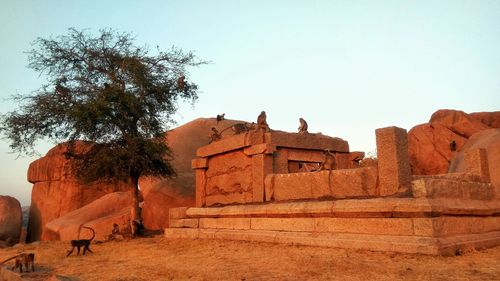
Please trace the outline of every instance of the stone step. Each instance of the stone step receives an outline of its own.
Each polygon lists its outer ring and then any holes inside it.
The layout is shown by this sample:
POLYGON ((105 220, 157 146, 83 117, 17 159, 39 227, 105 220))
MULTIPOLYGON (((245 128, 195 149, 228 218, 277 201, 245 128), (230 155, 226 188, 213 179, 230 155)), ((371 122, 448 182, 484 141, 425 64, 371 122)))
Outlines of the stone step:
POLYGON ((495 231, 500 231, 500 217, 490 217, 442 216, 444 217, 426 218, 337 218, 328 217, 306 218, 202 218, 180 219, 171 219, 169 227, 174 228, 228 229, 239 230, 264 230, 321 233, 340 233, 363 234, 373 234, 403 236, 436 237, 446 237, 455 235, 484 233, 495 231))
POLYGON ((171 215, 175 214, 175 218, 239 217, 360 217, 364 218, 377 217, 422 217, 450 215, 488 216, 500 214, 500 200, 492 200, 488 201, 482 200, 440 199, 416 198, 374 198, 372 199, 350 199, 330 201, 289 202, 285 203, 235 205, 222 207, 194 208, 182 209, 182 215, 179 217, 176 208, 170 209, 171 215))
POLYGON ((408 253, 414 253, 434 255, 452 255, 470 249, 478 249, 490 247, 500 244, 500 231, 477 234, 473 234, 440 238, 408 236, 379 235, 369 234, 345 234, 319 233, 265 230, 250 230, 216 229, 180 228, 169 228, 165 230, 165 236, 170 239, 185 238, 198 239, 215 239, 249 241, 259 242, 278 243, 293 245, 318 246, 323 247, 358 249, 374 251, 384 251, 408 253))

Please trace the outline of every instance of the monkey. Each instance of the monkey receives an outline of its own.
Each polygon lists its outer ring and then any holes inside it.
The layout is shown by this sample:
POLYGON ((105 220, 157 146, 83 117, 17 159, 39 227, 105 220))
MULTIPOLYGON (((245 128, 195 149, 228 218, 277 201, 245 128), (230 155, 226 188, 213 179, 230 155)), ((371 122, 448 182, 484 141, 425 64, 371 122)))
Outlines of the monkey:
POLYGON ((308 125, 306 121, 302 118, 299 118, 300 125, 298 129, 298 133, 301 134, 309 133, 308 132, 308 125))
POLYGON ((13 257, 7 259, 0 263, 3 264, 10 260, 15 259, 15 263, 11 270, 15 271, 16 267, 17 269, 18 267, 21 274, 23 271, 23 263, 28 273, 29 269, 29 264, 31 264, 31 268, 33 273, 35 271, 34 264, 35 253, 21 253, 13 257))
POLYGON ((186 76, 182 75, 177 79, 177 88, 181 91, 183 91, 185 87, 185 77, 186 76))
POLYGON ((324 152, 325 156, 325 160, 324 161, 321 165, 317 171, 328 170, 334 170, 336 167, 336 157, 334 153, 333 153, 328 149, 327 148, 324 152))
POLYGON ((457 145, 455 141, 453 139, 450 143, 450 150, 453 151, 451 152, 456 151, 457 145))
POLYGON ((83 247, 83 255, 85 255, 87 250, 92 253, 94 252, 89 248, 90 246, 91 241, 94 239, 95 235, 95 230, 90 227, 85 227, 85 226, 82 228, 86 228, 91 230, 92 232, 93 233, 91 238, 89 239, 87 239, 71 240, 70 244, 71 242, 72 249, 69 251, 68 252, 66 257, 68 257, 74 250, 76 246, 77 249, 77 254, 78 256, 80 252, 80 248, 83 247))
POLYGON ((210 143, 221 140, 222 138, 222 136, 215 127, 212 127, 211 129, 213 133, 212 132, 211 139, 210 143))
POLYGON ((270 130, 269 125, 268 125, 266 120, 267 118, 265 111, 262 111, 259 115, 257 119, 257 122, 256 131, 260 130, 264 130, 265 132, 269 132, 270 130))
POLYGON ((218 124, 219 121, 221 121, 225 119, 225 113, 223 113, 218 115, 217 115, 216 119, 218 124))
POLYGON ((119 234, 120 230, 118 224, 114 223, 113 222, 113 227, 112 234, 114 235, 119 234))

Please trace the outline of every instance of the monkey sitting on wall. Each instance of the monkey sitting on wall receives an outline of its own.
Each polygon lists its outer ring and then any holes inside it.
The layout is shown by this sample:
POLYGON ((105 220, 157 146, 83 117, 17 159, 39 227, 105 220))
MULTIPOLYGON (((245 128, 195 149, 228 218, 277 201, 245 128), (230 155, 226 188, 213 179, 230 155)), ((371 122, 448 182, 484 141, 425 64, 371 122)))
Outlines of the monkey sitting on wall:
POLYGON ((23 263, 28 273, 29 269, 29 264, 31 264, 31 268, 33 273, 35 271, 34 266, 34 260, 35 254, 33 253, 21 253, 17 255, 7 259, 0 263, 2 264, 13 259, 15 259, 15 263, 11 270, 15 271, 16 268, 19 268, 19 272, 22 273, 23 271, 23 263))
POLYGON ((328 149, 327 148, 324 152, 325 156, 325 159, 323 163, 321 163, 321 165, 317 171, 328 170, 335 170, 337 165, 336 157, 337 156, 333 153, 328 149))
POLYGON ((83 247, 83 255, 85 255, 87 250, 88 251, 92 253, 94 252, 89 248, 92 240, 95 238, 95 230, 90 227, 85 227, 85 226, 82 228, 90 229, 92 232, 93 233, 91 238, 89 239, 87 239, 71 240, 70 244, 71 242, 72 249, 69 251, 68 252, 66 257, 67 257, 73 252, 76 247, 77 249, 77 254, 78 256, 80 252, 80 248, 83 247))

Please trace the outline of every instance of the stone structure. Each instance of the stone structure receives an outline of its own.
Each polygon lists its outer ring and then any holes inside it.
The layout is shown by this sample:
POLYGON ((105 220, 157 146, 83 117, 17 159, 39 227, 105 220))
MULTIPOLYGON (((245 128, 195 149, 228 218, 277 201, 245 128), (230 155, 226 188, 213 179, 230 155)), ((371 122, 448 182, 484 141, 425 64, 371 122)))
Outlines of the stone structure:
POLYGON ((395 127, 386 127, 388 128, 376 129, 376 136, 378 163, 380 187, 379 195, 384 196, 392 195, 398 192, 406 192, 410 187, 411 177, 411 173, 408 155, 408 143, 406 130, 395 127))
MULTIPOLYGON (((333 183, 347 179, 352 175, 360 175, 367 180, 359 181, 356 186, 360 192, 345 192, 345 188, 332 189, 331 184, 311 198, 326 197, 337 198, 368 196, 376 195, 376 171, 368 168, 362 171, 352 170, 341 170, 357 165, 349 162, 350 158, 352 163, 361 156, 359 152, 351 153, 347 142, 341 139, 315 134, 288 133, 274 131, 263 133, 260 129, 224 139, 199 148, 197 152, 198 157, 191 162, 196 174, 196 207, 222 205, 309 198, 310 194, 303 183, 303 177, 316 181, 329 182, 333 183), (307 165, 314 164, 318 165, 325 160, 324 150, 329 150, 343 160, 336 165, 339 171, 323 172, 307 175, 292 173, 300 170, 307 165), (288 185, 294 185, 298 188, 291 193, 289 188, 281 188, 288 185)), ((354 182, 345 182, 345 187, 354 182)))
POLYGON ((169 227, 165 231, 166 238, 210 238, 348 248, 430 254, 456 254, 467 248, 482 248, 500 245, 500 202, 488 177, 488 155, 482 150, 473 150, 465 156, 465 169, 459 173, 428 176, 411 175, 406 131, 400 128, 390 127, 376 130, 378 165, 358 166, 363 154, 350 152, 346 141, 321 135, 288 133, 273 131, 262 133, 255 131, 223 139, 198 149, 196 158, 191 162, 196 174, 196 207, 170 209, 169 227), (327 149, 335 153, 337 161, 336 169, 317 172, 308 172, 308 165, 319 165, 324 159, 323 151, 327 149))

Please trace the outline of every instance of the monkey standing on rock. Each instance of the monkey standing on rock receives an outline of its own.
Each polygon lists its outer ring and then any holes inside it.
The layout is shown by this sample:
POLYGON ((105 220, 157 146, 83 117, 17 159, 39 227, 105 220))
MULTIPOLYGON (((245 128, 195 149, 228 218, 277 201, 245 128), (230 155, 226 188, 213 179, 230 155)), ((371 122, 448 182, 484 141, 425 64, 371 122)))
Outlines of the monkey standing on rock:
POLYGON ((15 259, 15 263, 11 270, 15 271, 16 267, 17 269, 18 267, 21 274, 23 271, 23 264, 25 265, 26 271, 27 273, 29 270, 29 264, 31 264, 31 268, 33 273, 35 271, 34 266, 34 260, 35 254, 33 253, 21 253, 17 255, 7 259, 0 263, 2 264, 13 259, 15 259))
POLYGON ((66 257, 68 257, 74 250, 76 246, 77 249, 77 254, 78 256, 80 252, 80 248, 83 247, 83 255, 85 255, 87 250, 92 253, 94 252, 89 248, 89 247, 92 240, 94 239, 95 235, 95 230, 90 227, 85 227, 85 226, 82 228, 90 229, 92 232, 93 233, 91 238, 89 239, 83 239, 75 240, 71 240, 71 244, 72 248, 70 251, 69 250, 66 257))

